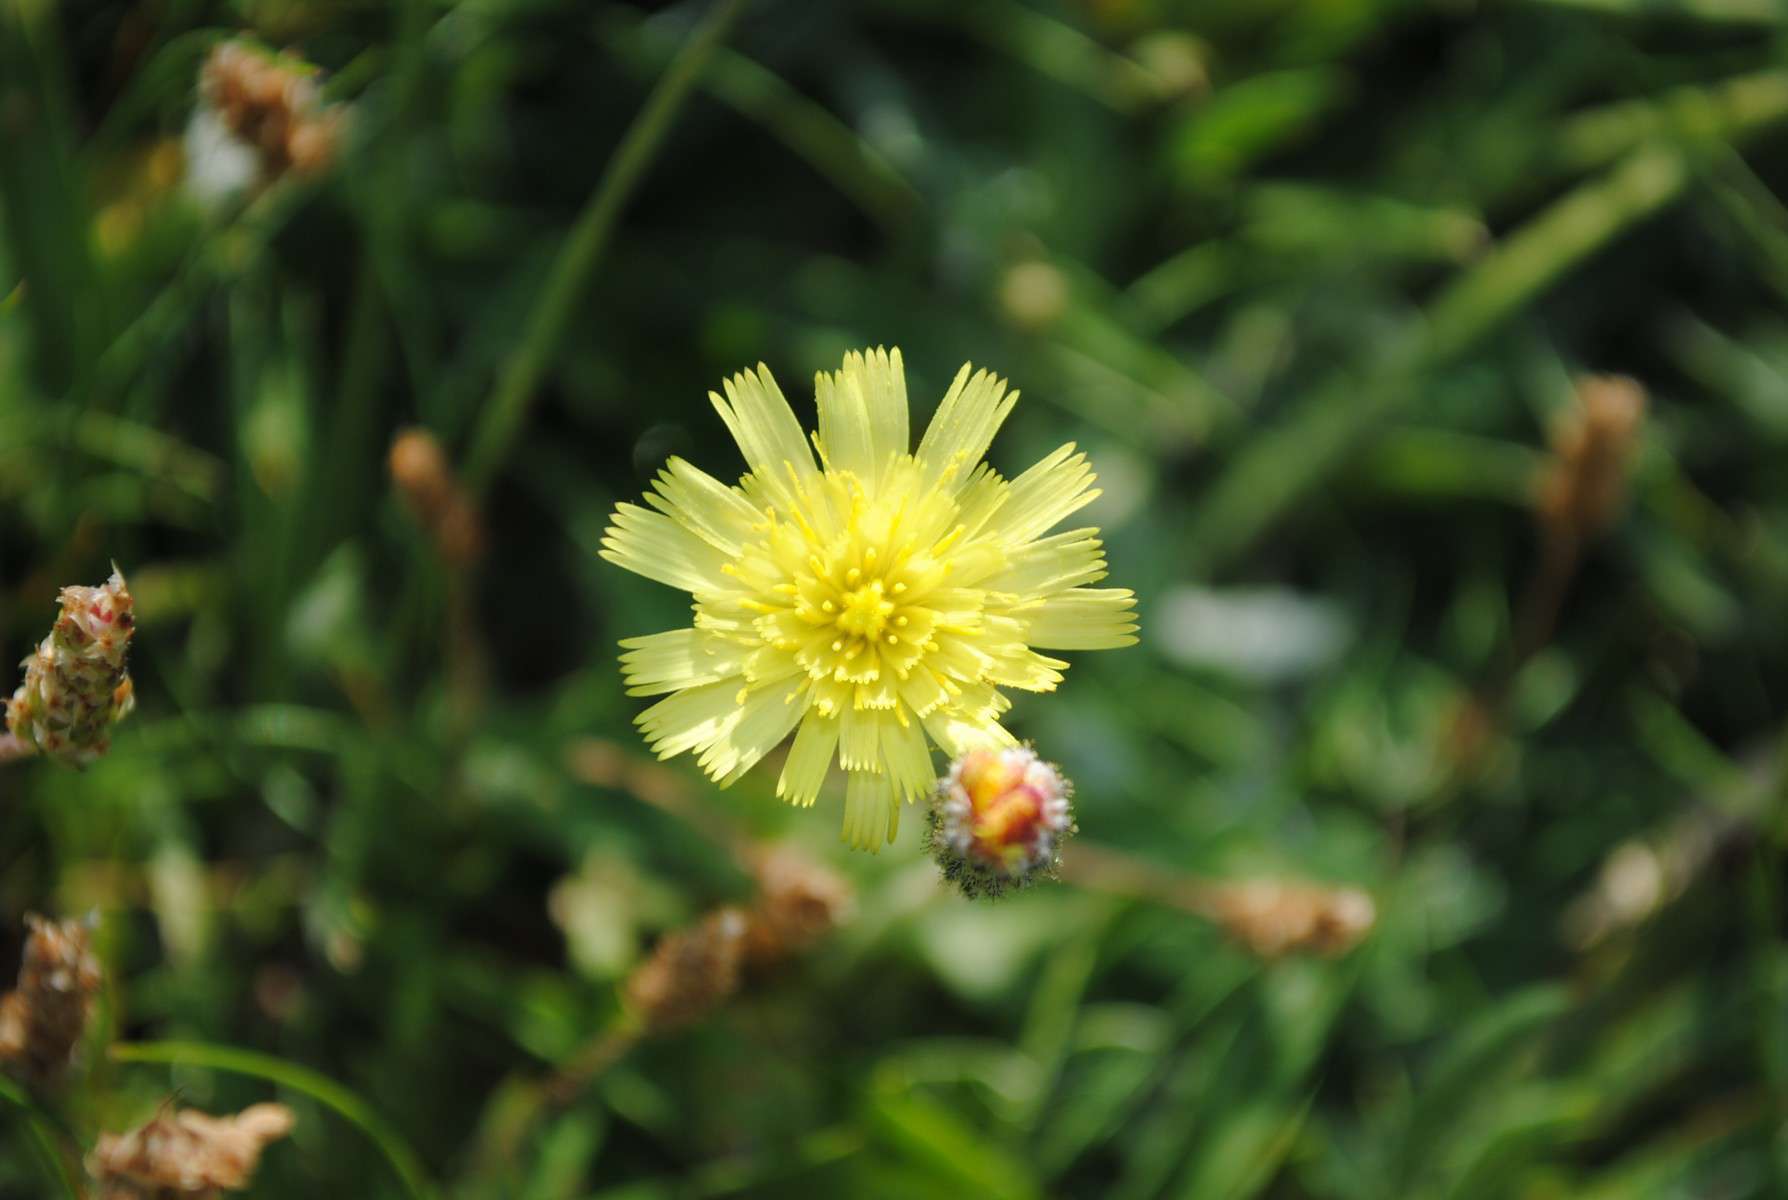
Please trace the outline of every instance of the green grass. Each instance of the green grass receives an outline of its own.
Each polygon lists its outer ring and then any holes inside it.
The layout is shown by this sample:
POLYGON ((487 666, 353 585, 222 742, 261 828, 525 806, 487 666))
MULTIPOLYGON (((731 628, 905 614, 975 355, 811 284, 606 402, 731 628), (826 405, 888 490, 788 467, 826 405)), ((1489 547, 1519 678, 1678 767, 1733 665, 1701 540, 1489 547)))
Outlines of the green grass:
POLYGON ((1554 0, 1471 6, 1368 0, 580 4, 571 0, 66 5, 0 0, 0 661, 17 661, 49 628, 57 588, 124 567, 137 597, 136 712, 94 768, 0 764, 0 931, 10 965, 26 913, 97 914, 109 986, 82 1063, 59 1093, 0 1090, 0 1198, 76 1194, 79 1155, 167 1100, 219 1112, 278 1097, 299 1114, 294 1137, 269 1149, 253 1195, 555 1199, 797 1195, 1271 1199, 1770 1196, 1788 1188, 1782 801, 1788 684, 1788 96, 1782 12, 1752 0, 1554 0), (973 905, 937 887, 914 812, 879 857, 837 845, 841 794, 789 811, 764 766, 722 794, 682 760, 652 771, 616 666, 617 640, 686 623, 686 599, 596 560, 606 515, 676 453, 725 478, 743 469, 705 397, 727 373, 765 361, 805 419, 811 373, 878 343, 902 347, 919 422, 966 359, 1024 392, 990 457, 1007 474, 1074 439, 1099 469, 1113 583, 1139 592, 1142 646, 1075 659, 1058 693, 1017 697, 1011 726, 1076 780, 1080 838, 1140 866, 973 905), (732 842, 789 838, 856 885, 852 920, 699 1025, 635 1044, 568 1103, 544 1101, 546 1081, 617 1021, 620 984, 660 934, 750 893, 732 842), (238 32, 304 56, 351 118, 333 171, 209 205, 177 169, 205 51, 238 32), (1630 374, 1650 396, 1619 516, 1563 579, 1547 578, 1532 497, 1580 375, 1630 374), (1200 915, 1199 880, 1310 879, 1369 891, 1378 924, 1351 954, 1259 960, 1200 915), (481 504, 488 553, 472 573, 446 567, 385 474, 392 435, 417 424, 438 435, 481 504), (1524 606, 1562 584, 1552 635, 1520 655, 1524 606), (1474 703, 1495 710, 1465 753, 1474 703))

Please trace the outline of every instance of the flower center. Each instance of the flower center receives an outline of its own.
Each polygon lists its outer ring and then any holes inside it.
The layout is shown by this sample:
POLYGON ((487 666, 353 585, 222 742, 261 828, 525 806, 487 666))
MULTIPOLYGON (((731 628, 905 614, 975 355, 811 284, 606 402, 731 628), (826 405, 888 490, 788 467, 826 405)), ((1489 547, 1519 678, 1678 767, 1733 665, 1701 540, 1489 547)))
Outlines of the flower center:
POLYGON ((871 641, 878 638, 894 613, 896 606, 892 600, 886 598, 884 582, 878 579, 843 593, 837 623, 844 632, 871 641))

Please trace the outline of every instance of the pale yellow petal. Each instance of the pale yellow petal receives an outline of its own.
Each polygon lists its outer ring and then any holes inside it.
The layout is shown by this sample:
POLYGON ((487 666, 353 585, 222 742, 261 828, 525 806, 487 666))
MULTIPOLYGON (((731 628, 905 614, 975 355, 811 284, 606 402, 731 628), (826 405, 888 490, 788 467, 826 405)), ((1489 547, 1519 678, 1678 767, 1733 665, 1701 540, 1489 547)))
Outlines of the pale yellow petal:
POLYGON ((749 694, 740 708, 739 718, 729 730, 705 749, 697 761, 703 770, 723 787, 731 785, 789 734, 804 714, 804 706, 797 702, 799 689, 780 685, 760 689, 749 694))
POLYGON ((729 556, 738 556, 766 517, 738 488, 728 486, 680 458, 672 457, 654 483, 655 491, 646 495, 647 502, 729 556))
POLYGON ((791 509, 797 508, 800 494, 818 487, 818 474, 800 424, 766 366, 760 363, 755 373, 742 371, 724 382, 725 400, 711 392, 709 397, 738 444, 759 486, 779 503, 791 509))
POLYGON ((1067 443, 1013 480, 1004 502, 983 529, 982 536, 999 539, 1011 547, 1031 541, 1098 497, 1100 492, 1092 487, 1095 477, 1084 454, 1076 454, 1074 443, 1067 443))
POLYGON ((1093 528, 1085 528, 1034 541, 1010 552, 1004 569, 982 581, 980 585, 989 590, 1015 594, 1022 599, 1040 597, 1072 587, 1099 581, 1107 574, 1102 544, 1093 528))
POLYGON ((1028 640, 1034 646, 1053 649, 1077 650, 1112 649, 1135 644, 1137 627, 1134 610, 1134 594, 1128 589, 1103 589, 1075 588, 1047 598, 1034 608, 1026 608, 1023 613, 1030 621, 1028 640))
POLYGON ((982 463, 972 472, 968 481, 955 497, 958 507, 957 522, 962 526, 965 538, 974 538, 994 513, 1004 504, 1010 485, 986 463, 982 463))
POLYGON ((827 718, 814 711, 809 711, 796 734, 777 784, 777 794, 793 804, 808 806, 813 804, 826 777, 839 736, 839 721, 835 718, 827 718))
POLYGON ((881 715, 880 742, 886 768, 897 797, 911 802, 929 793, 936 781, 930 752, 919 718, 901 711, 881 715))
POLYGON ((881 766, 880 747, 880 724, 876 711, 852 708, 845 708, 840 715, 839 762, 849 771, 878 771, 881 766))
POLYGON ((826 468, 831 471, 850 472, 867 486, 876 483, 877 464, 866 398, 861 383, 861 357, 854 352, 846 356, 843 368, 836 373, 818 372, 815 378, 815 394, 818 413, 818 438, 826 468))
POLYGON ((949 693, 939 676, 928 666, 921 664, 900 683, 899 691, 901 698, 921 719, 949 700, 949 693))
POLYGON ((1001 748, 1017 745, 1017 739, 995 720, 965 714, 951 707, 945 707, 934 712, 924 719, 925 730, 944 752, 954 758, 975 749, 1001 748))
POLYGON ((863 383, 878 465, 885 466, 890 459, 910 452, 909 407, 901 351, 896 347, 890 351, 879 348, 864 355, 863 383))
POLYGON ((907 371, 898 352, 875 350, 845 354, 843 367, 830 380, 830 404, 822 398, 819 407, 819 435, 836 468, 853 472, 871 486, 879 486, 893 460, 913 449, 907 427, 907 371))
POLYGON ((1022 649, 1017 654, 999 659, 988 673, 988 680, 996 685, 1013 687, 1034 692, 1052 692, 1063 680, 1062 671, 1071 665, 1064 661, 1043 656, 1030 649, 1022 649))
POLYGON ((739 676, 750 649, 700 630, 687 628, 623 640, 620 645, 626 652, 620 657, 629 695, 640 696, 661 694, 739 676))
POLYGON ((909 417, 903 365, 898 349, 847 353, 840 370, 833 374, 820 373, 816 378, 816 397, 819 413, 819 438, 832 468, 853 473, 868 486, 881 485, 891 464, 910 450, 909 417))
POLYGON ((884 844, 892 841, 897 830, 898 808, 892 786, 886 775, 879 772, 849 772, 847 778, 844 819, 842 833, 843 839, 855 848, 875 852, 884 844))
POLYGON ((921 441, 916 455, 922 465, 924 485, 930 488, 943 483, 958 490, 968 483, 974 468, 984 456, 1001 424, 1019 397, 1016 392, 1007 395, 1005 381, 983 370, 970 375, 971 367, 966 363, 957 375, 921 441))
POLYGON ((737 695, 739 688, 729 680, 699 686, 674 693, 642 712, 635 720, 660 758, 668 758, 691 749, 707 746, 727 733, 737 724, 741 710, 737 695))
POLYGON ((602 540, 601 558, 648 578, 694 593, 722 591, 730 585, 725 570, 729 557, 672 518, 634 504, 624 503, 618 505, 602 540))

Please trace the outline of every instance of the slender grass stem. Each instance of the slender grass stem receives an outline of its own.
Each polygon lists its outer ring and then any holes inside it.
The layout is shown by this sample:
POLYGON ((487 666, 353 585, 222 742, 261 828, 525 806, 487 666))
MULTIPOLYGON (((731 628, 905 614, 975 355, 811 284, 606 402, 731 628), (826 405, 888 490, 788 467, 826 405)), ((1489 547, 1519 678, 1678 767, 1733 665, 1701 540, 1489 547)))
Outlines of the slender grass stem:
POLYGON ((312 1070, 275 1057, 229 1047, 192 1042, 166 1041, 115 1044, 109 1049, 112 1060, 126 1063, 183 1065, 230 1072, 260 1078, 309 1096, 361 1130, 379 1149, 413 1200, 435 1200, 438 1194, 419 1157, 399 1132, 363 1099, 344 1086, 312 1070))
POLYGON ((57 1121, 36 1104, 30 1096, 9 1079, 0 1075, 0 1098, 23 1112, 28 1137, 43 1163, 45 1172, 54 1179, 60 1192, 71 1200, 79 1200, 81 1193, 67 1155, 51 1133, 61 1127, 57 1121))
POLYGON ((685 98, 698 80, 711 55, 744 6, 745 0, 719 0, 685 43, 622 138, 558 256, 520 344, 507 363, 483 411, 466 460, 466 481, 475 496, 484 494, 520 434, 542 378, 560 344, 590 276, 606 248, 619 215, 663 143, 685 98))

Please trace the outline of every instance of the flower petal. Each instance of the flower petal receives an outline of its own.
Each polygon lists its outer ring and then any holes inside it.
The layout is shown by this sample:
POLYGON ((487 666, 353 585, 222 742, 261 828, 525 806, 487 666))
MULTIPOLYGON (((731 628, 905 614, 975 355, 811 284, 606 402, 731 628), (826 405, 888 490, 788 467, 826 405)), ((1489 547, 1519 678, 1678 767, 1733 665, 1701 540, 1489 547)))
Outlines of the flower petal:
POLYGON ((954 758, 975 749, 1002 748, 1018 745, 1017 739, 996 720, 963 712, 953 707, 945 707, 934 712, 924 719, 925 730, 944 752, 954 758))
POLYGON ((1018 393, 1006 394, 1006 382, 984 370, 970 374, 971 368, 967 363, 959 371, 921 441, 916 456, 922 464, 923 487, 934 487, 950 479, 956 489, 968 484, 973 469, 986 452, 998 428, 1015 404, 1018 393))
POLYGON ((839 736, 839 721, 809 710, 796 734, 777 784, 777 794, 793 804, 809 807, 813 804, 826 777, 839 736))
POLYGON ((734 725, 705 749, 698 761, 703 770, 723 787, 730 786, 785 738, 800 720, 806 710, 798 701, 799 689, 786 686, 774 686, 753 691, 746 698, 734 725))
POLYGON ((710 399, 739 446, 759 486, 778 503, 794 510, 799 492, 815 489, 820 479, 800 425, 766 366, 760 363, 756 372, 740 372, 723 383, 726 399, 710 392, 710 399))
POLYGON ((898 797, 910 802, 927 794, 935 784, 936 779, 929 747, 919 720, 903 710, 881 714, 880 725, 881 750, 888 775, 898 797))
POLYGON ((629 696, 656 695, 737 677, 750 649, 691 627, 624 640, 619 644, 626 652, 620 657, 629 696))
POLYGON ((1031 541, 1100 495, 1100 491, 1092 487, 1095 477, 1084 454, 1075 453, 1075 443, 1067 443, 1012 481, 1005 500, 985 526, 982 536, 998 539, 1008 546, 1017 546, 1031 541))
POLYGON ((1129 589, 1074 588, 1049 597, 1034 608, 1027 608, 1020 614, 1030 620, 1027 638, 1031 645, 1042 648, 1074 650, 1109 649, 1132 645, 1137 642, 1133 592, 1129 589))
POLYGON ((738 723, 740 708, 737 697, 738 686, 729 680, 699 686, 676 692, 642 712, 635 720, 660 759, 668 758, 694 748, 705 747, 731 730, 738 723))
POLYGON ((849 771, 880 771, 882 763, 879 747, 880 723, 876 711, 853 708, 844 708, 840 716, 839 762, 849 771))
POLYGON ((891 843, 897 831, 899 811, 892 786, 886 775, 879 772, 850 772, 847 778, 845 810, 842 834, 843 839, 855 848, 876 852, 885 843, 891 843))
POLYGON ((852 472, 869 487, 879 488, 892 462, 909 451, 908 409, 902 360, 897 348, 891 353, 879 349, 864 353, 848 352, 838 373, 818 373, 815 383, 819 420, 818 437, 830 468, 852 472))
POLYGON ((725 572, 728 556, 670 517, 631 503, 618 504, 602 542, 601 558, 648 578, 694 593, 723 591, 731 585, 725 572))
POLYGON ((1082 528, 1035 541, 1011 552, 1004 569, 982 581, 979 585, 989 590, 1012 593, 1024 598, 1039 597, 1103 579, 1107 574, 1102 545, 1093 528, 1082 528))
POLYGON ((645 496, 647 502, 731 557, 737 557, 766 517, 739 489, 726 485, 681 458, 672 457, 661 471, 654 485, 655 491, 645 496))

